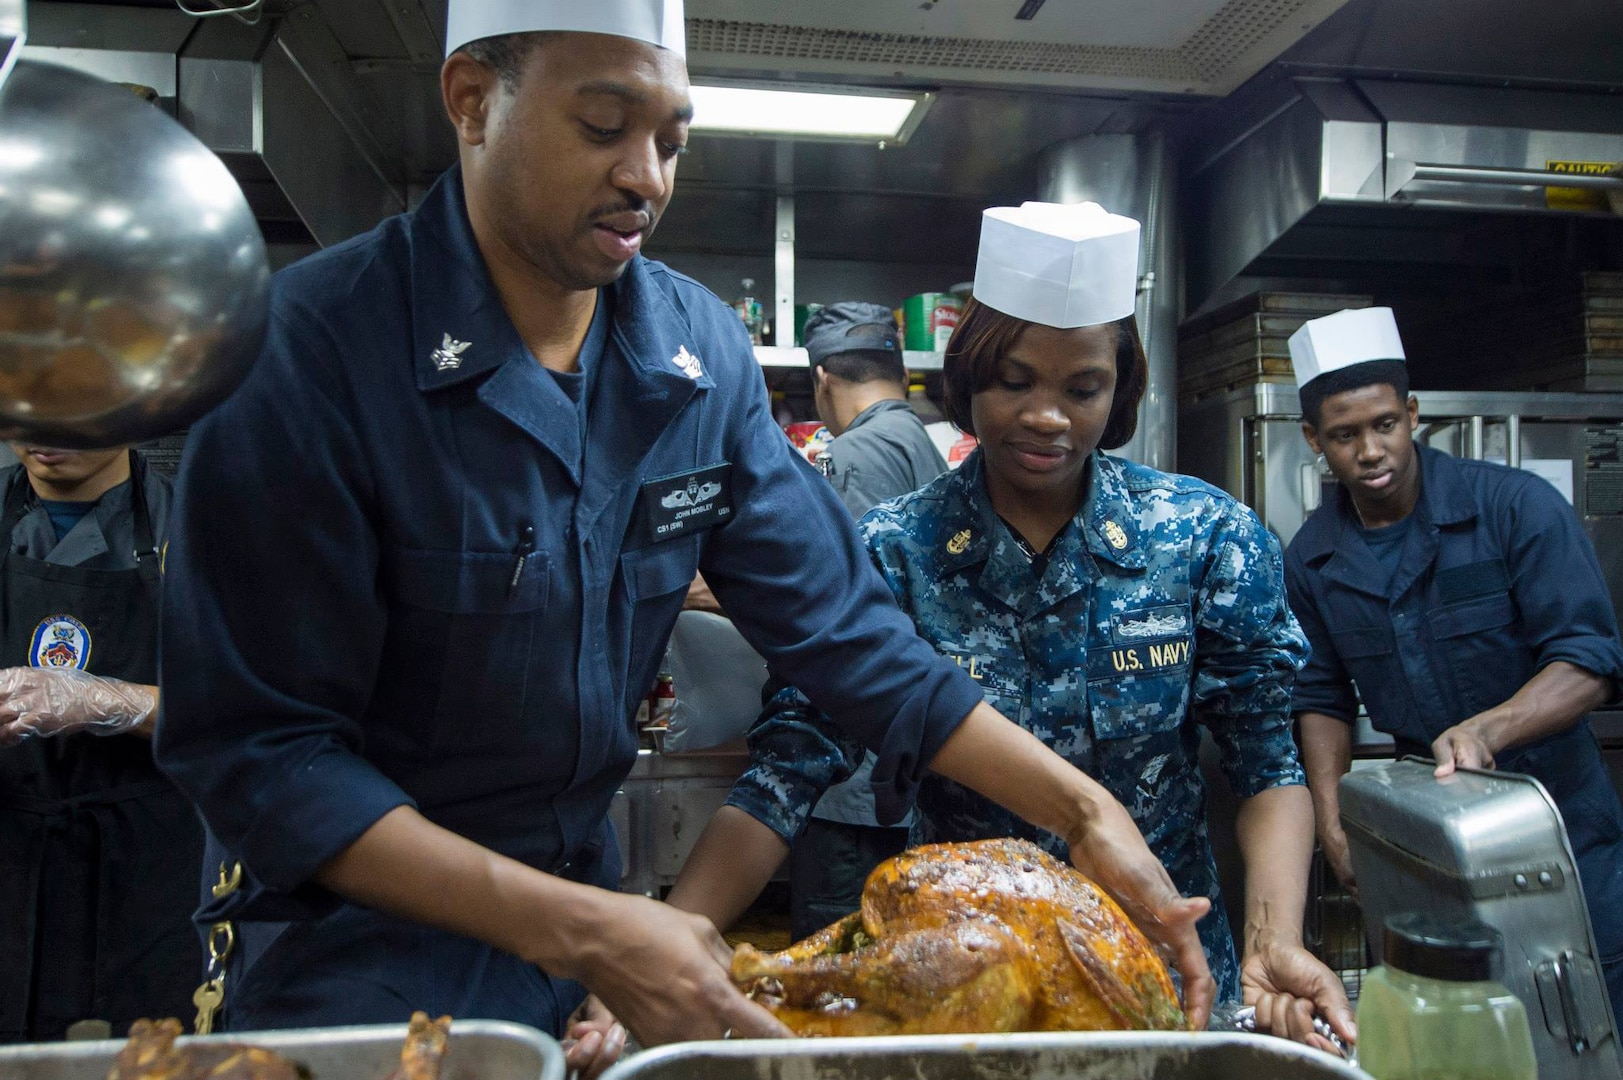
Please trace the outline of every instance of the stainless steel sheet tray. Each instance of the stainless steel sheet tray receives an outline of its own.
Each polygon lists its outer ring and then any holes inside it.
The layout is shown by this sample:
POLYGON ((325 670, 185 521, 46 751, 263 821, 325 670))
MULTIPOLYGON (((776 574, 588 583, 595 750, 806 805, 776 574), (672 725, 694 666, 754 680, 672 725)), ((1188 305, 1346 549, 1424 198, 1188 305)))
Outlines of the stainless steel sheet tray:
POLYGON ((951 1035, 681 1043, 649 1050, 621 1061, 602 1080, 949 1080, 1256 1080, 1371 1080, 1366 1073, 1325 1053, 1275 1037, 1227 1033, 1113 1032, 1105 1033, 1023 1033, 973 1036, 951 1035))
MULTIPOLYGON (((307 1066, 315 1080, 386 1080, 398 1067, 407 1028, 406 1024, 235 1033, 183 1038, 178 1043, 227 1042, 264 1047, 307 1066)), ((563 1053, 555 1040, 535 1029, 505 1021, 453 1021, 449 1049, 442 1066, 442 1080, 563 1080, 565 1072, 563 1053)), ((104 1080, 124 1040, 0 1046, 0 1077, 4 1080, 104 1080)))

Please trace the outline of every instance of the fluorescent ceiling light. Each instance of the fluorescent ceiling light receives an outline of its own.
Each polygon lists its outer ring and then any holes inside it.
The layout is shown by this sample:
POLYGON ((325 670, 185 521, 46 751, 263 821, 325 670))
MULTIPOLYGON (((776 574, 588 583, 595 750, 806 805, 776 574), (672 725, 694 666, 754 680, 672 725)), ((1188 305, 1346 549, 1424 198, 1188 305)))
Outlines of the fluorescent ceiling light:
POLYGON ((693 85, 690 89, 694 112, 691 130, 704 133, 903 143, 917 126, 934 95, 927 93, 891 93, 869 90, 850 92, 833 88, 768 89, 764 87, 693 85))

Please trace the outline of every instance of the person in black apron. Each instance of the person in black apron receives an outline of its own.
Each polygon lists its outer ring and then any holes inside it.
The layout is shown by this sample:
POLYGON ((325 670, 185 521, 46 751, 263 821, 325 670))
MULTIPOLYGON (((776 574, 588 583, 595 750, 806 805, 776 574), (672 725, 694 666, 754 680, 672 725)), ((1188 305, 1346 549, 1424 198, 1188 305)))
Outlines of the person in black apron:
POLYGON ((160 569, 154 524, 167 519, 169 484, 132 451, 60 452, 18 447, 25 468, 0 470, 0 539, 0 747, 0 1022, 0 1042, 60 1039, 77 1021, 101 1021, 121 1036, 139 1016, 186 1016, 201 967, 200 949, 191 921, 203 839, 192 806, 154 767, 149 739, 157 704, 156 653, 160 569))

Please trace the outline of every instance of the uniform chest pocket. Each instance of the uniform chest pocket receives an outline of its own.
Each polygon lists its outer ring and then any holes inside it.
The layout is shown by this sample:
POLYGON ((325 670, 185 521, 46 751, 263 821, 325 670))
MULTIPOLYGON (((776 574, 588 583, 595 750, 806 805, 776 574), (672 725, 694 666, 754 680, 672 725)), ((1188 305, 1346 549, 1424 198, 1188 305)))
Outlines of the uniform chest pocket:
POLYGON ((658 543, 622 554, 620 562, 626 596, 630 606, 628 692, 639 695, 652 683, 659 657, 680 613, 688 588, 698 571, 699 537, 695 535, 658 543))
POLYGON ((1449 605, 1465 600, 1483 596, 1508 592, 1510 585, 1507 568, 1503 560, 1495 558, 1443 569, 1436 572, 1434 582, 1437 595, 1442 604, 1449 605))
POLYGON ((1101 741, 1175 732, 1182 727, 1189 701, 1192 643, 1188 638, 1169 641, 1107 646, 1091 649, 1088 661, 1088 698, 1095 738, 1101 741))
POLYGON ((1190 680, 1186 674, 1139 677, 1128 680, 1095 680, 1088 684, 1088 696, 1094 736, 1098 742, 1175 733, 1181 728, 1187 710, 1190 680))
POLYGON ((494 615, 539 612, 546 608, 549 590, 549 561, 545 552, 533 552, 522 557, 512 552, 498 553, 397 548, 385 560, 385 578, 395 599, 405 605, 448 614, 467 615, 494 615))
POLYGON ((1515 620, 1515 608, 1508 592, 1500 592, 1448 605, 1430 612, 1428 616, 1434 638, 1441 640, 1480 634, 1507 626, 1515 620))
POLYGON ((1508 592, 1503 591, 1440 607, 1427 615, 1434 644, 1446 666, 1446 677, 1451 679, 1462 709, 1472 714, 1497 705, 1511 697, 1532 675, 1532 654, 1520 639, 1514 602, 1508 592))
POLYGON ((528 684, 546 635, 540 632, 549 601, 550 561, 543 551, 521 558, 515 553, 394 548, 384 552, 383 573, 391 609, 384 662, 400 677, 380 680, 379 691, 392 699, 378 703, 418 754, 521 745, 535 734, 526 731, 528 684))
POLYGON ((621 565, 628 599, 634 602, 651 600, 688 587, 698 572, 698 537, 690 537, 655 544, 621 555, 621 565))
POLYGON ((1397 651, 1395 637, 1390 627, 1377 626, 1336 630, 1331 633, 1333 648, 1355 685, 1359 696, 1379 730, 1422 742, 1429 742, 1429 737, 1424 736, 1420 718, 1416 715, 1407 688, 1408 682, 1397 651))

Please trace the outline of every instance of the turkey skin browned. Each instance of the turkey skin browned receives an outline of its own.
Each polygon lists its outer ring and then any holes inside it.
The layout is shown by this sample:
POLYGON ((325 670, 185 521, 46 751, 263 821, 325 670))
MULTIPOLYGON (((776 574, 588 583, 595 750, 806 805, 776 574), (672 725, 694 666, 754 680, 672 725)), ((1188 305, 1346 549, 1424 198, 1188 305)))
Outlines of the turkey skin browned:
POLYGON ((1180 1029, 1188 1026, 1166 968, 1150 943, 1109 896, 1084 875, 1023 840, 999 839, 917 847, 879 865, 866 881, 860 910, 780 953, 763 953, 746 944, 737 949, 732 964, 733 981, 798 1034, 823 1036, 1062 1030, 1180 1029))

